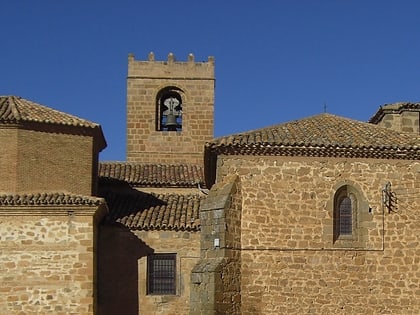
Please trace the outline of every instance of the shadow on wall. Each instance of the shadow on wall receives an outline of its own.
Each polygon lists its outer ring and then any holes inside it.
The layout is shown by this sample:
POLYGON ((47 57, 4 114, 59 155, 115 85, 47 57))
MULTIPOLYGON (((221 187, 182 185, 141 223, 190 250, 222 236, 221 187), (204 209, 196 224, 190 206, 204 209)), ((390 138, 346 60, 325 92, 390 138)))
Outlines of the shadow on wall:
POLYGON ((116 314, 137 315, 139 310, 138 273, 138 260, 142 257, 146 256, 154 251, 139 239, 129 230, 122 226, 106 226, 101 226, 99 235, 98 246, 98 315, 112 315, 116 314))
POLYGON ((144 199, 147 198, 149 204, 152 203, 160 204, 163 202, 158 199, 154 200, 154 197, 138 191, 123 183, 114 183, 111 185, 102 185, 102 195, 107 201, 110 212, 100 225, 99 230, 97 261, 97 276, 98 280, 97 287, 98 297, 97 302, 97 315, 112 315, 116 314, 135 315, 139 314, 139 288, 138 283, 139 275, 138 260, 155 251, 137 237, 124 225, 117 222, 123 217, 144 210, 144 199))

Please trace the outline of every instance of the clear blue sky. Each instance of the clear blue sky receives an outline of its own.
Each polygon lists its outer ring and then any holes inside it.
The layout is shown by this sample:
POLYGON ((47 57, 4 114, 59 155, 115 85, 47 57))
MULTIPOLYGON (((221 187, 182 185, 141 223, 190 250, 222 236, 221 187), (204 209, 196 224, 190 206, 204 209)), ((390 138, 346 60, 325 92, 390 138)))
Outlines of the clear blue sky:
POLYGON ((19 0, 9 1, 3 0, 0 4, 1 19, 0 80, 0 95, 16 95, 101 124, 109 146, 101 153, 101 160, 125 160, 125 124, 127 55, 134 52, 136 59, 146 59, 149 52, 154 51, 157 60, 166 60, 168 53, 173 52, 178 60, 185 61, 191 51, 198 61, 205 61, 209 55, 216 56, 216 70, 215 137, 262 127, 321 113, 325 103, 329 113, 367 121, 381 105, 399 101, 420 101, 420 0, 388 0, 216 0, 210 1, 188 0, 171 1, 121 0, 19 0))

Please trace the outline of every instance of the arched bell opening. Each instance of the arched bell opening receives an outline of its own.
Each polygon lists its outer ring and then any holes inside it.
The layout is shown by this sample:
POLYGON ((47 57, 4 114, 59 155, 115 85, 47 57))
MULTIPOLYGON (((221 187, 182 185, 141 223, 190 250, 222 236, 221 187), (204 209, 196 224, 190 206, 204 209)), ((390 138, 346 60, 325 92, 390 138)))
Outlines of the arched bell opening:
POLYGON ((167 87, 159 92, 157 96, 157 111, 156 109, 157 117, 157 131, 182 131, 182 113, 183 103, 181 95, 182 90, 176 87, 167 87))

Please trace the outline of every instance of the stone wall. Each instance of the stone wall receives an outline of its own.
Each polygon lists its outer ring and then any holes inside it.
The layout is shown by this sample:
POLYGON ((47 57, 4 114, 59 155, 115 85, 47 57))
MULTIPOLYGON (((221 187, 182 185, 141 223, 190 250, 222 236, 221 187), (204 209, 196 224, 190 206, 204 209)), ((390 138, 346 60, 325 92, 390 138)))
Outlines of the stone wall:
POLYGON ((99 315, 123 314, 128 315, 147 314, 176 315, 189 314, 190 280, 191 271, 199 258, 199 249, 200 233, 184 231, 131 231, 126 228, 114 226, 101 226, 101 232, 99 254, 99 315), (177 253, 176 265, 177 289, 176 295, 147 295, 147 255, 154 253, 177 253))
POLYGON ((378 124, 378 125, 398 131, 404 132, 415 133, 420 134, 420 112, 412 111, 404 111, 400 113, 390 114, 392 113, 387 113, 378 124))
POLYGON ((214 59, 210 57, 208 62, 195 62, 191 54, 187 62, 179 62, 174 60, 173 56, 166 61, 155 61, 153 56, 150 56, 148 61, 134 61, 134 56, 130 55, 128 66, 127 91, 127 161, 132 162, 157 163, 179 163, 202 164, 203 147, 205 142, 213 139, 214 93, 214 59), (183 100, 182 131, 157 131, 156 126, 157 117, 156 110, 158 93, 167 86, 177 88, 183 100))
POLYGON ((96 276, 95 272, 96 228, 97 223, 105 208, 87 207, 54 207, 0 207, 0 314, 78 314, 83 315, 94 314, 96 293, 95 286, 96 276))
POLYGON ((139 284, 140 302, 140 314, 157 314, 174 315, 189 314, 190 280, 191 271, 199 258, 199 244, 200 234, 196 232, 192 232, 152 231, 139 231, 134 233, 153 250, 153 253, 177 253, 177 259, 176 263, 177 269, 177 294, 174 296, 159 296, 147 295, 146 284, 147 257, 140 258, 139 263, 139 270, 140 280, 139 284))
POLYGON ((201 239, 200 243, 201 251, 201 259, 194 268, 191 275, 192 289, 190 302, 191 306, 190 315, 238 314, 240 314, 241 304, 241 262, 239 249, 241 242, 241 210, 242 206, 240 188, 237 181, 237 176, 233 175, 214 185, 200 208, 201 232, 201 239))
POLYGON ((241 247, 237 249, 241 252, 241 314, 406 314, 417 314, 420 307, 420 219, 418 213, 420 206, 420 163, 411 161, 269 157, 253 157, 219 156, 218 183, 232 174, 238 174, 241 188, 239 192, 242 199, 241 247), (358 188, 366 202, 360 209, 369 220, 357 227, 364 230, 364 242, 344 248, 334 241, 332 232, 333 216, 331 201, 338 186, 349 182, 358 188), (387 182, 391 182, 392 203, 384 205, 382 189, 387 182))

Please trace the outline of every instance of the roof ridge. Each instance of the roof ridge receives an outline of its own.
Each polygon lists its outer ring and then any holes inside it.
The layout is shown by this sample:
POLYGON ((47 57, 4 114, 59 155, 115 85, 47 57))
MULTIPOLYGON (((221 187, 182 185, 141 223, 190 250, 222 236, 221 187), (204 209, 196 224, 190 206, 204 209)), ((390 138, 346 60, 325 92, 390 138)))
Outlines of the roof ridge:
MULTIPOLYGON (((215 149, 231 154, 279 154, 286 155, 303 154, 328 154, 321 151, 326 149, 334 151, 334 148, 357 149, 358 154, 365 157, 370 155, 403 158, 409 158, 418 156, 420 149, 420 137, 410 134, 400 132, 366 122, 327 113, 312 116, 242 133, 217 138, 205 144, 206 151, 215 149), (406 150, 409 154, 402 156, 397 150, 406 150), (369 153, 365 148, 376 149, 369 153), (379 152, 386 147, 389 152, 379 152)), ((340 152, 340 157, 346 154, 353 156, 355 152, 340 152)), ((328 155, 336 155, 339 153, 329 152, 328 155)))
POLYGON ((39 104, 21 97, 11 95, 9 96, 0 96, 0 120, 7 121, 39 122, 60 125, 65 125, 77 127, 85 127, 96 128, 101 125, 90 121, 49 107, 44 105, 39 104))
POLYGON ((9 99, 13 101, 11 102, 9 102, 9 107, 11 111, 15 116, 17 120, 21 119, 21 114, 16 102, 16 100, 20 100, 20 98, 16 98, 10 97, 9 99))
POLYGON ((8 120, 18 120, 22 117, 20 117, 20 113, 17 107, 15 100, 16 97, 10 96, 0 96, 0 118, 3 117, 8 118, 8 120))
POLYGON ((210 141, 209 142, 223 138, 232 137, 240 135, 247 135, 256 133, 262 131, 271 130, 275 130, 277 127, 299 121, 310 119, 321 116, 328 116, 346 118, 329 113, 319 113, 321 114, 317 114, 309 116, 304 117, 299 119, 295 119, 288 121, 278 123, 263 127, 244 131, 230 134, 227 135, 214 138, 210 141))

